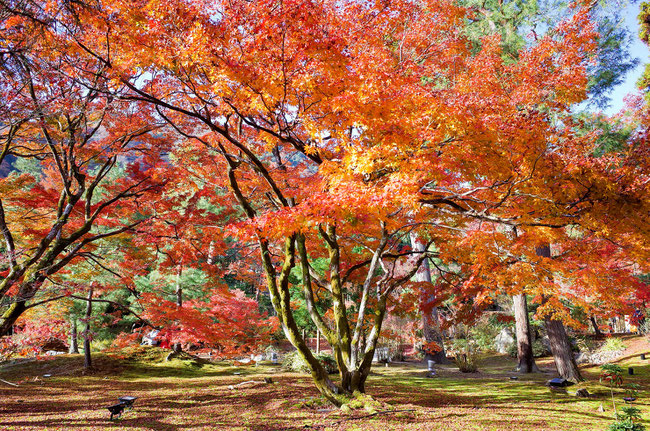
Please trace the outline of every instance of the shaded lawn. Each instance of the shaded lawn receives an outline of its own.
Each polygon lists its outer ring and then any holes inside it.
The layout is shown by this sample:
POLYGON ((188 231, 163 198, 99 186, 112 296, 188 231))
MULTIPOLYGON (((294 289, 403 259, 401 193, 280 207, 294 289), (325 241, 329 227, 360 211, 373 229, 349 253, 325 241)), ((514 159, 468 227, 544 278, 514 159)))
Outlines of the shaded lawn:
MULTIPOLYGON (((308 429, 331 430, 580 430, 606 430, 613 414, 608 392, 598 382, 598 368, 583 369, 590 381, 579 386, 600 394, 598 398, 583 399, 573 396, 576 386, 569 387, 569 394, 554 394, 542 384, 550 374, 522 376, 516 382, 509 379, 514 364, 509 358, 497 357, 485 358, 480 375, 462 375, 450 366, 439 367, 438 377, 426 379, 424 366, 419 364, 401 364, 375 368, 368 382, 368 393, 393 407, 396 411, 370 416, 363 410, 346 416, 332 409, 319 399, 307 376, 284 372, 271 365, 236 368, 223 364, 202 366, 179 360, 155 363, 97 355, 95 361, 98 371, 90 375, 81 375, 82 357, 66 355, 55 359, 1 367, 0 378, 13 382, 28 379, 17 388, 0 383, 0 430, 15 430, 293 430, 308 429), (123 395, 139 396, 134 410, 126 412, 122 418, 111 422, 106 408, 123 395), (260 381, 266 376, 272 376, 274 384, 232 389, 228 386, 250 380, 260 381), (53 374, 52 378, 41 378, 47 372, 53 374), (606 411, 599 413, 601 403, 606 411)), ((626 376, 625 381, 639 383, 644 391, 636 405, 641 409, 647 425, 650 418, 650 361, 640 361, 639 357, 626 359, 620 363, 623 367, 634 366, 635 376, 626 376)))

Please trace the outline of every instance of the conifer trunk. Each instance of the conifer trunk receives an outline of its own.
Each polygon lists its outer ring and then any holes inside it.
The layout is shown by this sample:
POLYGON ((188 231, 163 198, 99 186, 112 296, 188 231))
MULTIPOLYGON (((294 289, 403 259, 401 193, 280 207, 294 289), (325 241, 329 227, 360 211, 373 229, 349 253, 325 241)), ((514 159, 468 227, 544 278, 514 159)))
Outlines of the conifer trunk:
MULTIPOLYGON (((559 376, 567 380, 578 382, 584 380, 581 375, 574 357, 570 342, 563 323, 560 321, 546 318, 545 325, 549 339, 551 349, 559 376)), ((549 244, 537 247, 536 252, 538 256, 549 258, 551 257, 551 251, 549 244)))
POLYGON ((559 376, 567 380, 578 382, 584 380, 580 373, 572 351, 570 342, 564 326, 561 321, 546 319, 545 324, 550 343, 551 349, 559 376))
POLYGON ((513 303, 516 326, 516 335, 518 362, 517 371, 523 373, 530 373, 539 371, 535 363, 533 351, 529 317, 527 307, 527 299, 524 293, 513 296, 513 303))

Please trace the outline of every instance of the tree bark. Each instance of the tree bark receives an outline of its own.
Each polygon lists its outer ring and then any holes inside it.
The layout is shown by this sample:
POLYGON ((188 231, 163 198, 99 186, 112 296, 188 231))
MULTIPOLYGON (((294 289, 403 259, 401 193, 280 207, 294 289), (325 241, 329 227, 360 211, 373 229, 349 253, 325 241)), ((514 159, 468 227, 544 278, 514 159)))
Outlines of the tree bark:
MULTIPOLYGON (((447 362, 443 338, 442 334, 438 325, 438 307, 433 307, 429 313, 423 311, 422 316, 423 339, 427 343, 434 342, 440 346, 442 350, 434 354, 428 353, 425 354, 425 360, 432 360, 439 364, 447 362)), ((416 274, 416 281, 431 283, 431 274, 428 259, 425 259, 416 274)), ((410 238, 412 249, 416 251, 424 251, 424 246, 419 240, 415 233, 411 233, 410 238)), ((421 296, 421 300, 424 304, 435 300, 433 294, 429 294, 421 296)))
MULTIPOLYGON (((555 364, 559 375, 564 379, 576 382, 584 380, 581 375, 574 357, 570 342, 564 326, 561 321, 545 318, 545 324, 550 343, 551 350, 553 355, 555 364)), ((551 258, 551 252, 550 245, 547 244, 536 248, 536 254, 542 257, 551 258)))
POLYGON ((92 306, 93 286, 91 283, 89 290, 86 309, 85 318, 84 343, 84 366, 87 370, 92 367, 92 363, 90 341, 90 320, 92 312, 92 306))
MULTIPOLYGON (((177 269, 176 286, 175 292, 176 296, 176 304, 180 309, 183 305, 183 291, 181 282, 182 270, 183 270, 182 265, 179 264, 177 269)), ((180 342, 175 342, 172 347, 173 352, 178 353, 182 352, 182 346, 180 342)))
POLYGON ((550 343, 551 349, 559 376, 567 380, 578 382, 584 380, 580 373, 574 357, 569 339, 564 326, 562 322, 557 320, 545 319, 545 324, 550 343))
POLYGON ((26 309, 26 301, 19 300, 10 305, 10 306, 2 316, 2 320, 0 323, 0 336, 4 336, 10 334, 16 321, 22 314, 26 309))
POLYGON ((535 363, 532 345, 532 340, 529 317, 527 307, 527 303, 526 294, 522 294, 513 296, 514 311, 516 326, 516 334, 518 361, 517 371, 523 373, 530 373, 539 371, 535 363))
POLYGON ((71 320, 70 344, 69 351, 70 354, 77 354, 79 353, 78 344, 78 336, 77 323, 77 319, 73 317, 71 320))

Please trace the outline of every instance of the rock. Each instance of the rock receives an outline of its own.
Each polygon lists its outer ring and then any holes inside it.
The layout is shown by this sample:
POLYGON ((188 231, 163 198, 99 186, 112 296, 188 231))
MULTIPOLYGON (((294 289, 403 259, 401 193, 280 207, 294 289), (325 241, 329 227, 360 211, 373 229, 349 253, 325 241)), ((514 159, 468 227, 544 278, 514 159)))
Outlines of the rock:
POLYGON ((584 352, 580 352, 576 354, 575 353, 575 358, 576 362, 578 365, 588 363, 590 363, 591 357, 590 353, 584 352))
POLYGON ((141 345, 156 346, 159 344, 159 341, 156 339, 160 331, 156 329, 153 329, 143 336, 141 341, 141 345))
POLYGON ((579 364, 589 364, 600 365, 606 363, 612 362, 622 356, 625 350, 615 351, 610 351, 598 350, 594 352, 580 352, 575 355, 576 361, 579 364))
POLYGON ((590 397, 590 395, 588 391, 586 389, 582 388, 580 389, 579 389, 575 392, 575 396, 579 397, 588 398, 590 397))
POLYGON ((50 351, 66 353, 68 352, 68 347, 66 343, 61 340, 54 338, 50 338, 41 346, 41 350, 45 352, 50 351))
POLYGON ((495 349, 498 353, 507 354, 510 347, 515 344, 515 338, 514 334, 511 329, 507 328, 503 328, 500 333, 496 336, 494 341, 495 349))
POLYGON ((602 412, 600 413, 604 412, 604 408, 602 403, 601 403, 598 408, 598 412, 602 412))

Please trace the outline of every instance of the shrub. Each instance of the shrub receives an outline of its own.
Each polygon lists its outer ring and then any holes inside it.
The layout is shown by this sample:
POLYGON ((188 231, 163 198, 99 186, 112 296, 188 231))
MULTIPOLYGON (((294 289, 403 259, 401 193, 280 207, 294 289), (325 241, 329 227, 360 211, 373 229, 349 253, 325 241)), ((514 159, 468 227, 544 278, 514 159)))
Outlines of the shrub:
MULTIPOLYGON (((547 346, 540 339, 536 339, 533 343, 532 348, 533 352, 533 356, 536 358, 544 357, 550 355, 551 353, 547 346)), ((517 344, 515 343, 509 347, 507 353, 510 357, 516 358, 518 354, 517 344)))
MULTIPOLYGON (((282 368, 296 372, 307 373, 311 372, 309 365, 302 358, 297 351, 294 351, 285 355, 282 364, 282 368)), ((315 355, 316 359, 318 359, 329 374, 338 373, 338 368, 335 359, 329 354, 320 353, 315 355)))
POLYGON ((645 426, 639 423, 635 423, 630 420, 626 420, 622 421, 618 421, 612 424, 608 427, 608 431, 645 431, 645 426))
POLYGON ((455 362, 461 372, 466 373, 473 373, 478 371, 478 366, 477 359, 475 355, 471 353, 460 353, 455 358, 455 362))
POLYGON ((548 347, 543 343, 541 339, 536 339, 533 343, 533 353, 534 357, 538 358, 540 357, 549 356, 551 353, 548 347))
POLYGON ((591 352, 597 349, 598 345, 597 341, 589 336, 579 335, 575 337, 575 344, 580 352, 591 352))
POLYGON ((623 350, 627 347, 624 343, 620 338, 612 337, 610 337, 601 348, 601 350, 606 351, 618 351, 623 350))
POLYGON ((645 431, 645 426, 640 423, 634 421, 641 421, 640 410, 634 407, 624 407, 622 409, 623 413, 619 414, 616 422, 612 424, 608 427, 608 431, 645 431))
POLYGON ((479 322, 469 330, 469 336, 474 342, 479 351, 494 351, 495 347, 495 339, 501 331, 506 325, 497 323, 493 323, 491 318, 488 322, 479 322))
POLYGON ((466 373, 472 373, 478 371, 477 348, 473 340, 461 339, 457 339, 453 341, 451 350, 453 353, 455 358, 455 362, 461 372, 466 373))

